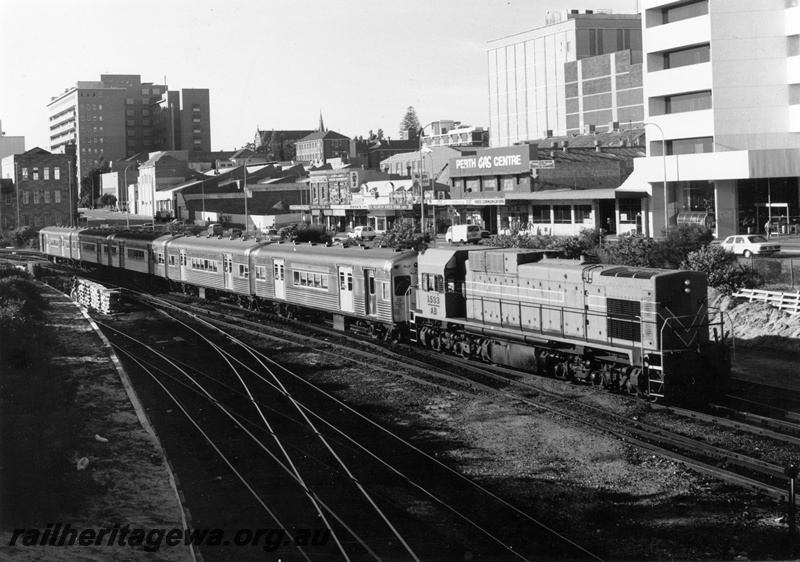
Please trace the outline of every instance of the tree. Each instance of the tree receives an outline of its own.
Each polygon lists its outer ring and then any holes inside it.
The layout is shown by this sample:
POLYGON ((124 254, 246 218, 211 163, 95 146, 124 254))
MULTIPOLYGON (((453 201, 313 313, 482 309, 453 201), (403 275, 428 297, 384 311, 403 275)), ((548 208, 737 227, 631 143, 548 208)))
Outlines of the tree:
POLYGON ((405 131, 412 130, 418 130, 420 127, 420 123, 415 110, 414 106, 409 106, 404 117, 400 123, 400 131, 401 137, 405 131))
POLYGON ((417 232, 412 221, 399 218, 394 223, 391 229, 388 230, 380 241, 380 246, 398 249, 412 249, 418 252, 424 252, 427 248, 431 241, 430 234, 417 232))
POLYGON ((102 192, 100 175, 110 171, 109 163, 102 157, 95 161, 92 167, 80 180, 80 192, 79 196, 81 205, 85 207, 96 205, 102 192))

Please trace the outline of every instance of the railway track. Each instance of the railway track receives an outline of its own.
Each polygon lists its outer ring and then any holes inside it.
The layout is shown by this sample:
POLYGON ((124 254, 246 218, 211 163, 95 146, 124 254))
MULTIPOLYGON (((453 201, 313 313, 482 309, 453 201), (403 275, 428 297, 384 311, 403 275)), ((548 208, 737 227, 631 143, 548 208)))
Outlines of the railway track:
MULTIPOLYGON (((582 392, 576 397, 562 391, 552 392, 533 382, 536 377, 524 377, 518 372, 498 367, 485 368, 467 361, 416 348, 413 353, 424 355, 425 359, 415 359, 358 337, 358 345, 367 349, 355 350, 350 346, 327 342, 325 352, 350 359, 372 368, 389 361, 388 372, 406 377, 417 382, 456 392, 471 394, 496 395, 536 409, 569 419, 584 426, 593 432, 611 434, 628 443, 679 462, 695 470, 780 501, 786 501, 788 493, 783 486, 785 479, 783 467, 742 453, 711 445, 707 442, 672 431, 664 427, 610 412, 602 408, 590 405, 581 399, 586 393, 582 392)), ((800 445, 797 438, 766 429, 757 425, 744 424, 727 418, 686 410, 655 405, 646 407, 667 415, 678 416, 740 432, 745 432, 792 446, 800 445)), ((188 305, 193 314, 209 314, 215 324, 229 330, 239 329, 254 334, 268 335, 273 328, 237 317, 233 320, 225 314, 209 312, 203 307, 188 305)), ((347 337, 329 328, 315 326, 314 330, 325 334, 328 338, 347 337)), ((318 336, 293 336, 309 346, 318 347, 318 336)))
MULTIPOLYGON (((358 483, 363 483, 375 497, 375 501, 392 514, 391 520, 404 532, 388 540, 386 530, 378 532, 373 528, 380 519, 373 517, 362 541, 358 541, 361 548, 359 556, 373 557, 372 548, 376 558, 391 558, 414 559, 413 551, 401 549, 404 535, 414 537, 409 543, 421 548, 421 552, 433 552, 433 542, 441 542, 441 535, 431 536, 431 521, 422 521, 408 515, 412 510, 398 509, 398 494, 422 494, 426 502, 433 502, 444 512, 441 518, 458 520, 460 525, 470 527, 472 531, 461 534, 481 535, 480 541, 492 544, 481 547, 480 552, 502 552, 504 557, 524 559, 537 550, 522 536, 499 536, 487 523, 500 512, 512 512, 516 518, 526 520, 533 527, 552 533, 547 527, 517 507, 488 490, 454 471, 445 464, 396 435, 383 428, 376 427, 374 431, 383 434, 383 439, 376 437, 370 441, 378 443, 388 437, 408 448, 406 464, 402 469, 379 459, 387 454, 385 450, 374 451, 374 446, 364 445, 364 439, 359 443, 334 429, 341 426, 352 426, 354 421, 331 421, 329 417, 331 410, 347 410, 349 416, 357 416, 360 422, 375 423, 338 401, 334 401, 334 405, 326 408, 326 415, 304 407, 300 408, 325 428, 306 429, 306 434, 303 438, 287 439, 301 456, 315 459, 317 464, 333 455, 332 451, 310 451, 305 441, 326 432, 336 449, 349 458, 348 467, 358 467, 359 474, 348 477, 344 468, 333 469, 327 463, 323 469, 325 476, 317 478, 316 483, 325 480, 323 488, 330 493, 327 488, 336 488, 340 491, 335 500, 326 501, 326 505, 343 505, 353 492, 346 492, 358 483), (434 473, 443 473, 438 480, 448 483, 445 489, 429 490, 420 481, 420 473, 425 474, 423 482, 428 480, 434 473), (476 502, 476 494, 484 496, 483 504, 485 513, 479 514, 465 510, 464 499, 469 497, 471 502, 476 502), (345 478, 341 485, 337 484, 333 477, 345 478), (365 472, 365 467, 373 467, 365 472)), ((228 422, 205 420, 205 424, 215 427, 235 422, 245 432, 260 435, 255 429, 247 430, 250 426, 256 427, 259 420, 241 413, 249 406, 264 409, 287 419, 289 415, 276 414, 275 395, 285 400, 299 391, 298 381, 302 378, 293 373, 290 377, 294 390, 282 392, 273 387, 266 395, 264 389, 257 390, 267 384, 262 380, 247 382, 248 391, 244 394, 232 391, 233 382, 226 384, 225 399, 212 398, 208 395, 198 400, 195 396, 191 403, 183 403, 188 398, 177 398, 181 403, 180 410, 188 417, 192 411, 202 411, 204 418, 209 410, 209 402, 218 410, 227 410, 228 422), (232 406, 233 400, 241 406, 232 406)), ((232 326, 221 324, 221 329, 212 341, 201 344, 211 348, 222 347, 220 338, 230 344, 231 340, 241 349, 254 356, 259 354, 232 336, 232 326)), ((171 387, 169 391, 175 394, 180 390, 183 396, 188 391, 186 382, 180 384, 175 380, 178 376, 161 375, 156 378, 151 367, 150 378, 166 379, 157 384, 171 387)), ((296 334, 269 334, 271 339, 296 349, 299 342, 296 334)), ((188 366, 178 364, 183 378, 187 378, 186 372, 193 372, 194 381, 188 385, 198 387, 197 378, 202 376, 199 369, 207 370, 208 366, 203 367, 197 366, 191 371, 188 366)), ((334 517, 336 524, 331 524, 332 532, 338 529, 340 535, 347 536, 347 527, 357 527, 334 517)), ((342 510, 348 513, 369 513, 367 504, 361 507, 350 505, 342 510)), ((574 544, 568 544, 566 548, 581 553, 581 557, 593 557, 591 553, 574 544)), ((161 353, 153 346, 140 341, 135 344, 153 354, 161 353)), ((337 349, 337 359, 353 359, 342 346, 337 349)), ((200 319, 194 309, 190 323, 208 324, 208 319, 200 319)), ((348 543, 342 540, 345 551, 358 549, 351 536, 348 543)), ((209 380, 203 385, 219 386, 221 374, 217 373, 213 381, 209 380)), ((239 374, 243 377, 261 379, 253 373, 245 374, 246 368, 239 374)), ((262 371, 267 358, 262 355, 257 361, 262 371)), ((376 369, 376 357, 371 357, 366 364, 376 369)), ((249 446, 262 448, 264 443, 253 441, 249 446)), ((274 367, 270 370, 288 373, 287 369, 274 367)), ((386 371, 395 372, 397 367, 389 364, 386 371)), ((274 437, 277 432, 267 428, 266 432, 274 437)), ((126 340, 136 341, 136 336, 125 336, 126 340)), ((248 476, 243 471, 241 480, 248 481, 248 476)), ((559 540, 569 543, 568 538, 558 536, 559 540)), ((220 324, 219 319, 212 319, 212 324, 220 324)), ((419 377, 418 382, 432 385, 419 377)), ((210 437, 216 443, 221 437, 210 437)), ((105 324, 106 329, 114 330, 109 324, 105 324)), ((324 347, 338 347, 327 343, 324 347)), ((254 490, 260 490, 256 485, 251 485, 254 490)), ((238 450, 240 455, 248 448, 238 450)), ((174 304, 169 304, 170 308, 176 309, 174 304)), ((285 486, 292 484, 291 479, 285 486)), ((309 399, 306 391, 305 400, 309 399)))

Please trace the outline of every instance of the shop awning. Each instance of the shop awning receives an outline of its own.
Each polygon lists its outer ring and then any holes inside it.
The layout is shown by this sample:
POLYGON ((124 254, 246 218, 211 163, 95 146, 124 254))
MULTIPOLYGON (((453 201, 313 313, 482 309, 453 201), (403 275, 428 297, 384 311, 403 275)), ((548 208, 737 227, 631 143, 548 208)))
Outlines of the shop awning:
POLYGON ((544 190, 531 193, 524 193, 506 194, 506 202, 511 203, 517 201, 562 201, 616 199, 615 189, 611 188, 598 189, 572 190, 568 189, 558 190, 544 190))
POLYGON ((635 169, 624 182, 621 186, 615 189, 616 194, 616 198, 643 197, 647 195, 652 195, 652 185, 646 181, 644 172, 640 170, 635 169))

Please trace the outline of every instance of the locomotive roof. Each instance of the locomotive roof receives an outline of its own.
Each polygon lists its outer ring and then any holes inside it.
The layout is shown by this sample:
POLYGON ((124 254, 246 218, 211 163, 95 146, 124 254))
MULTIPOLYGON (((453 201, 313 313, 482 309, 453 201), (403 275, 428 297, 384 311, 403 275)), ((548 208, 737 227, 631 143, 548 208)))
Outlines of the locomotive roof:
POLYGON ((116 231, 115 240, 142 240, 149 241, 154 240, 163 236, 174 237, 175 235, 163 232, 126 230, 116 231))
MULTIPOLYGON (((459 254, 467 254, 471 249, 461 248, 428 248, 425 252, 420 254, 418 263, 421 271, 424 267, 426 269, 442 270, 447 267, 451 267, 455 266, 456 261, 450 261, 459 256, 459 254)), ((460 259, 465 259, 462 255, 460 259)))

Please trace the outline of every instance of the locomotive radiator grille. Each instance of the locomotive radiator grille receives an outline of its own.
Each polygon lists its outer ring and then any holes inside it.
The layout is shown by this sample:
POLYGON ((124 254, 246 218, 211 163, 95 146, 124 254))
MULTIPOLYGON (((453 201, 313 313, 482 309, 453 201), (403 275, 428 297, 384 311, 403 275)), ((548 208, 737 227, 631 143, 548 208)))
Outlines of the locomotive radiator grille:
POLYGON ((630 341, 641 341, 641 303, 638 301, 634 301, 619 299, 607 298, 607 333, 611 339, 622 339, 630 341))

